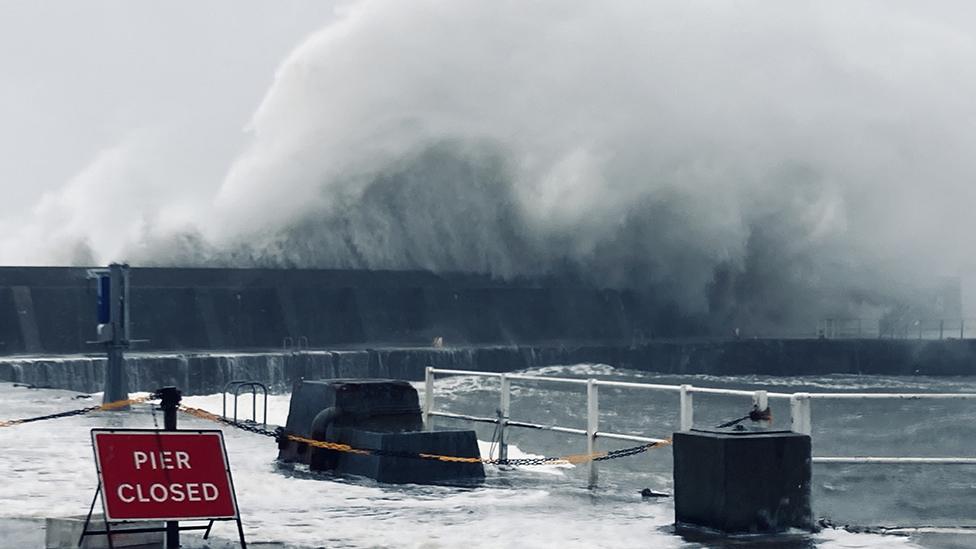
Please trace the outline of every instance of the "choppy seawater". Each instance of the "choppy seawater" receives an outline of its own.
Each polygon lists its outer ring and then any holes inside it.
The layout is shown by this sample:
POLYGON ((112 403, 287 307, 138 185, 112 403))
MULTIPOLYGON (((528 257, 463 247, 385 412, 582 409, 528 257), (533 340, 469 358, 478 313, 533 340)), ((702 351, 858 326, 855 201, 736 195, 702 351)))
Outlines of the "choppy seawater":
MULTIPOLYGON (((491 547, 706 547, 672 534, 673 508, 671 500, 641 500, 641 488, 671 492, 671 454, 666 448, 600 465, 600 488, 586 489, 586 467, 488 469, 485 484, 471 488, 379 485, 368 480, 292 474, 275 466, 276 446, 271 439, 226 428, 226 439, 245 527, 250 540, 316 547, 414 547, 418 548, 491 547)), ((88 430, 93 427, 154 427, 154 416, 146 405, 127 413, 102 413, 0 429, 0 519, 73 515, 86 512, 96 483, 88 430)), ((814 513, 840 524, 899 526, 976 524, 976 466, 814 465, 814 513)), ((976 411, 964 401, 815 401, 813 411, 814 455, 976 455, 976 411)), ((944 378, 852 376, 801 378, 666 376, 593 365, 536 368, 527 373, 778 391, 851 391, 976 392, 976 378, 944 378)), ((677 394, 600 388, 601 430, 665 437, 677 423, 677 394)), ((512 418, 584 428, 585 393, 580 386, 513 383, 512 418)), ((883 536, 827 530, 810 538, 788 542, 727 542, 734 546, 852 548, 976 546, 976 536, 956 538, 883 536)), ((453 377, 437 381, 437 407, 445 411, 491 416, 497 406, 497 379, 453 377)), ((17 388, 0 383, 0 418, 25 417, 91 405, 74 392, 17 388)), ((508 432, 513 454, 562 455, 585 450, 583 437, 514 429, 508 432)), ((710 426, 744 414, 750 406, 748 398, 696 394, 696 426, 710 426)), ((272 395, 268 420, 282 425, 287 415, 288 395, 272 395)), ((187 404, 220 412, 220 395, 185 398, 187 404)), ((790 424, 787 403, 773 400, 774 426, 790 424)), ((181 415, 181 427, 214 428, 213 424, 181 415)), ((236 533, 231 525, 217 523, 214 536, 230 539, 236 533)), ((480 441, 492 440, 492 425, 476 425, 480 441)), ((437 418, 438 427, 469 428, 465 423, 437 418)), ((242 410, 250 408, 249 396, 241 401, 242 410)), ((604 442, 606 449, 629 444, 604 442)), ((183 543, 194 542, 194 534, 186 533, 183 543)))

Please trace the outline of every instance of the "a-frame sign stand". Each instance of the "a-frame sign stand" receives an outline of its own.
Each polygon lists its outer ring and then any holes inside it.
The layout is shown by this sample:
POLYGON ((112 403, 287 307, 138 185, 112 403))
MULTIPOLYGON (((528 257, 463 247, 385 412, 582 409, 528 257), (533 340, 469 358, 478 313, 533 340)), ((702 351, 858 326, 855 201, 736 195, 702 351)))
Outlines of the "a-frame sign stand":
MULTIPOLYGON (((168 531, 166 527, 154 527, 118 529, 113 532, 111 528, 111 522, 107 520, 104 522, 105 530, 89 530, 96 502, 101 492, 101 488, 99 485, 96 490, 80 536, 78 542, 78 546, 81 547, 86 536, 94 536, 103 535, 107 536, 107 544, 110 549, 114 549, 113 534, 120 535, 141 533, 164 532, 168 531)), ((213 525, 216 520, 209 520, 207 525, 178 526, 180 531, 205 530, 203 539, 208 539, 213 525)), ((236 520, 242 549, 246 549, 247 546, 241 521, 239 515, 236 520)))

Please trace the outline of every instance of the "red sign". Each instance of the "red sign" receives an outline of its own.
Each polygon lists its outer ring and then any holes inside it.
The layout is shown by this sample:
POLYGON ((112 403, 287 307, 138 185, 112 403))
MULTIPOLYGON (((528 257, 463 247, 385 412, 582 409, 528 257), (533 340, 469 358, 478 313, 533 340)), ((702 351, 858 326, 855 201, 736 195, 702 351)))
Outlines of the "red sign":
POLYGON ((105 513, 107 520, 170 520, 237 519, 237 506, 221 431, 93 430, 92 437, 105 513))

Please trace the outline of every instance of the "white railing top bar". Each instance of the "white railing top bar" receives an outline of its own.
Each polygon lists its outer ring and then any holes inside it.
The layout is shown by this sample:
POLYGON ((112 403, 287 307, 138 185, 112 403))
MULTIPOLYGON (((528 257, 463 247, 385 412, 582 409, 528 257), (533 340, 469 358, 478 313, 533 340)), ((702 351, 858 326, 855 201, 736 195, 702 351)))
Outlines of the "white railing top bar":
MULTIPOLYGON (((707 394, 735 395, 742 396, 753 396, 758 391, 754 390, 739 390, 733 389, 711 388, 706 387, 690 386, 688 392, 707 394)), ((792 394, 784 393, 766 392, 768 398, 790 398, 792 394)))
POLYGON ((598 380, 597 379, 596 384, 603 387, 633 388, 638 389, 660 390, 680 392, 682 386, 678 385, 653 384, 634 382, 608 381, 598 380))
POLYGON ((812 463, 831 463, 854 464, 969 464, 976 465, 976 458, 956 457, 812 457, 812 463))
POLYGON ((971 399, 976 399, 976 393, 794 393, 804 395, 809 398, 814 399, 906 399, 910 400, 931 399, 958 399, 962 400, 971 399))
POLYGON ((597 431, 594 435, 599 438, 603 438, 647 443, 658 443, 667 442, 667 440, 663 439, 622 434, 602 432, 597 431))
POLYGON ((490 372, 472 371, 463 370, 445 369, 430 368, 430 372, 437 374, 443 374, 462 375, 482 377, 501 377, 501 373, 490 372))

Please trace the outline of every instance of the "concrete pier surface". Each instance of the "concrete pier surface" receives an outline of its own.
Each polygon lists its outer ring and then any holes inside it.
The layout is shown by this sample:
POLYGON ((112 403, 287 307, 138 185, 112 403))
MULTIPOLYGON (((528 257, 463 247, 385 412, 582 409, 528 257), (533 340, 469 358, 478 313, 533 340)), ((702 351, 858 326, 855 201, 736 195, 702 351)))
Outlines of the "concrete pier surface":
MULTIPOLYGON (((47 546, 46 542, 45 519, 37 518, 0 518, 0 532, 3 536, 4 547, 23 549, 54 549, 47 546)), ((239 549, 240 545, 236 540, 216 539, 203 540, 200 536, 184 536, 181 540, 181 548, 186 549, 239 549)), ((297 545, 281 542, 260 542, 248 544, 254 547, 268 549, 314 549, 309 545, 297 545)))

